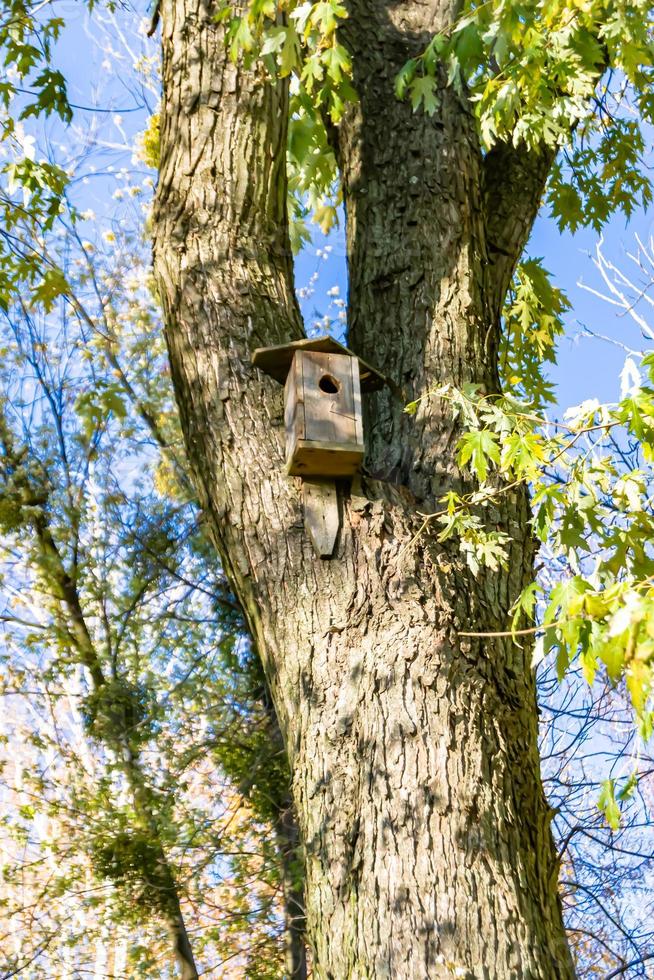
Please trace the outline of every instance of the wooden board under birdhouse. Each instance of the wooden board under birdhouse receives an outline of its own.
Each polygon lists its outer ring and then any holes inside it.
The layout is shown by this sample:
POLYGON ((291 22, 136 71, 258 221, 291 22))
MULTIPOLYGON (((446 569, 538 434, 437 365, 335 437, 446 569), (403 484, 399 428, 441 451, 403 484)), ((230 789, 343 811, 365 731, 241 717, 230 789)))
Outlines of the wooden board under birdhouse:
POLYGON ((340 354, 311 351, 296 351, 286 380, 285 393, 285 422, 287 441, 287 472, 292 475, 307 476, 350 476, 359 469, 364 451, 359 374, 359 366, 356 358, 340 354))

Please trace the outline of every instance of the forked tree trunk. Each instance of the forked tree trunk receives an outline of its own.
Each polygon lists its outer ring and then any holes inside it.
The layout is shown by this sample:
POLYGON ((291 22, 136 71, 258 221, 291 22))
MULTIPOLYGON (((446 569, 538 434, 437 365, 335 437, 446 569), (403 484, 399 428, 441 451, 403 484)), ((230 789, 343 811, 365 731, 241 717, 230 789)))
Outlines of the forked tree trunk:
POLYGON ((393 74, 452 13, 436 4, 352 1, 343 37, 353 54, 359 102, 343 124, 338 137, 347 208, 351 345, 393 379, 395 390, 368 402, 369 478, 339 487, 344 522, 332 561, 317 559, 303 527, 299 481, 284 477, 282 389, 250 367, 253 348, 299 338, 303 331, 294 295, 285 199, 286 85, 266 83, 259 69, 231 65, 209 1, 162 0, 163 80, 161 171, 155 213, 155 259, 178 404, 200 498, 229 578, 243 606, 270 684, 293 772, 293 793, 306 855, 306 911, 315 975, 324 978, 524 977, 562 980, 573 976, 557 892, 558 865, 539 774, 535 692, 528 651, 500 639, 470 640, 459 632, 502 629, 512 602, 532 572, 527 497, 506 492, 486 517, 514 537, 508 570, 471 576, 455 543, 439 544, 430 530, 415 535, 445 489, 467 485, 454 462, 456 427, 438 400, 426 397, 413 421, 403 413, 404 403, 446 380, 495 386, 500 302, 535 215, 549 160, 501 150, 483 160, 466 100, 444 89, 440 109, 431 119, 394 100, 393 74))

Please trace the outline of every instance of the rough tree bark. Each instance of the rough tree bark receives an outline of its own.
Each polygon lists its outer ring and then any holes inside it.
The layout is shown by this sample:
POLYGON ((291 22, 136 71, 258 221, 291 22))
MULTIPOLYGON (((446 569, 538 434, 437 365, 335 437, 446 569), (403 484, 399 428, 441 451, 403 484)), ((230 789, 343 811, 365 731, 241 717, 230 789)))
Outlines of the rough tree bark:
POLYGON ((426 395, 438 382, 471 380, 495 388, 500 302, 535 215, 549 162, 507 150, 503 161, 481 154, 469 104, 443 85, 440 109, 431 119, 393 98, 394 73, 454 16, 448 4, 351 0, 343 37, 352 53, 359 101, 337 133, 347 212, 350 345, 394 380, 395 388, 367 402, 368 476, 339 488, 343 525, 332 561, 316 559, 303 527, 299 483, 283 475, 283 391, 250 367, 254 347, 301 338, 302 325, 294 295, 285 199, 286 84, 266 83, 260 69, 231 65, 209 0, 162 0, 163 80, 161 170, 154 217, 156 270, 164 309, 173 376, 195 482, 213 536, 264 663, 291 764, 294 799, 306 856, 306 913, 315 973, 324 978, 519 977, 559 979, 573 976, 557 892, 558 865, 539 774, 536 700, 528 651, 500 639, 462 639, 460 632, 504 628, 509 607, 532 571, 527 497, 506 492, 489 518, 513 537, 508 570, 473 578, 453 544, 439 545, 429 531, 414 541, 424 514, 448 486, 467 487, 453 459, 457 428, 438 400, 426 397, 412 420, 403 413, 404 400, 426 395))

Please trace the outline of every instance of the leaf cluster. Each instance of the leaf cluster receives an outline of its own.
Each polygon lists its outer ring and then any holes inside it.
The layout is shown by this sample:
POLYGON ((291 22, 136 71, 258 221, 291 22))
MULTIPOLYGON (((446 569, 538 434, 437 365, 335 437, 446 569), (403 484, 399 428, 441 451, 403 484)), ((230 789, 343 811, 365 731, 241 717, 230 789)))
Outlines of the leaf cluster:
MULTIPOLYGON (((625 683, 643 739, 651 736, 653 715, 650 707, 654 662, 654 556, 648 543, 654 539, 654 512, 651 501, 654 449, 654 357, 646 354, 641 363, 651 382, 631 391, 613 406, 590 402, 567 414, 565 421, 550 421, 511 396, 488 396, 472 385, 460 390, 444 385, 435 395, 447 399, 465 427, 459 439, 458 465, 470 469, 480 482, 479 490, 463 497, 451 492, 442 501, 447 510, 434 516, 451 534, 460 533, 465 550, 475 508, 492 506, 493 500, 522 484, 531 488, 534 534, 561 558, 565 572, 551 590, 544 605, 536 661, 554 651, 560 679, 577 658, 590 685, 600 664, 612 684, 625 683), (642 455, 643 467, 626 470, 619 465, 622 439, 642 455), (581 573, 592 559, 592 574, 581 573)), ((539 586, 532 582, 516 603, 512 629, 517 629, 522 615, 534 616, 539 586)), ((480 539, 475 553, 478 561, 492 568, 498 559, 480 539)))
POLYGON ((475 107, 482 147, 488 152, 499 143, 509 142, 538 153, 544 147, 565 150, 550 174, 548 200, 561 229, 590 225, 598 230, 612 213, 620 211, 628 216, 652 201, 652 189, 646 166, 647 128, 653 121, 652 77, 653 69, 651 5, 645 0, 586 0, 582 3, 568 0, 468 0, 460 16, 449 29, 434 37, 421 56, 408 62, 397 77, 397 95, 432 113, 436 111, 441 76, 475 107))
POLYGON ((60 16, 39 16, 44 4, 30 4, 27 0, 8 0, 0 17, 0 62, 5 70, 0 80, 0 146, 6 160, 0 170, 0 309, 7 309, 21 283, 28 282, 34 291, 35 301, 51 304, 56 297, 66 292, 66 283, 58 269, 43 266, 19 226, 27 226, 32 234, 37 235, 52 228, 59 213, 68 177, 61 168, 47 159, 37 159, 35 139, 26 130, 24 122, 36 118, 54 116, 68 124, 72 118, 72 110, 68 101, 64 76, 53 64, 54 46, 65 24, 60 16))

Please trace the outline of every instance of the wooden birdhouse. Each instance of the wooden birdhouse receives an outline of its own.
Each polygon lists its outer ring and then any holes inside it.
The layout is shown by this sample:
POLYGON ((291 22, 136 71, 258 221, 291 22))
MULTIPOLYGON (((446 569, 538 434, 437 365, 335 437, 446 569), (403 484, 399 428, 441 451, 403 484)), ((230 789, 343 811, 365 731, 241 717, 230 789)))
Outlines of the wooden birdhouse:
POLYGON ((364 440, 360 392, 380 389, 384 383, 384 377, 345 347, 328 336, 315 339, 305 339, 287 345, 257 349, 253 356, 253 363, 285 386, 286 469, 289 474, 309 478, 320 477, 331 478, 351 476, 359 469, 364 455, 364 440))

